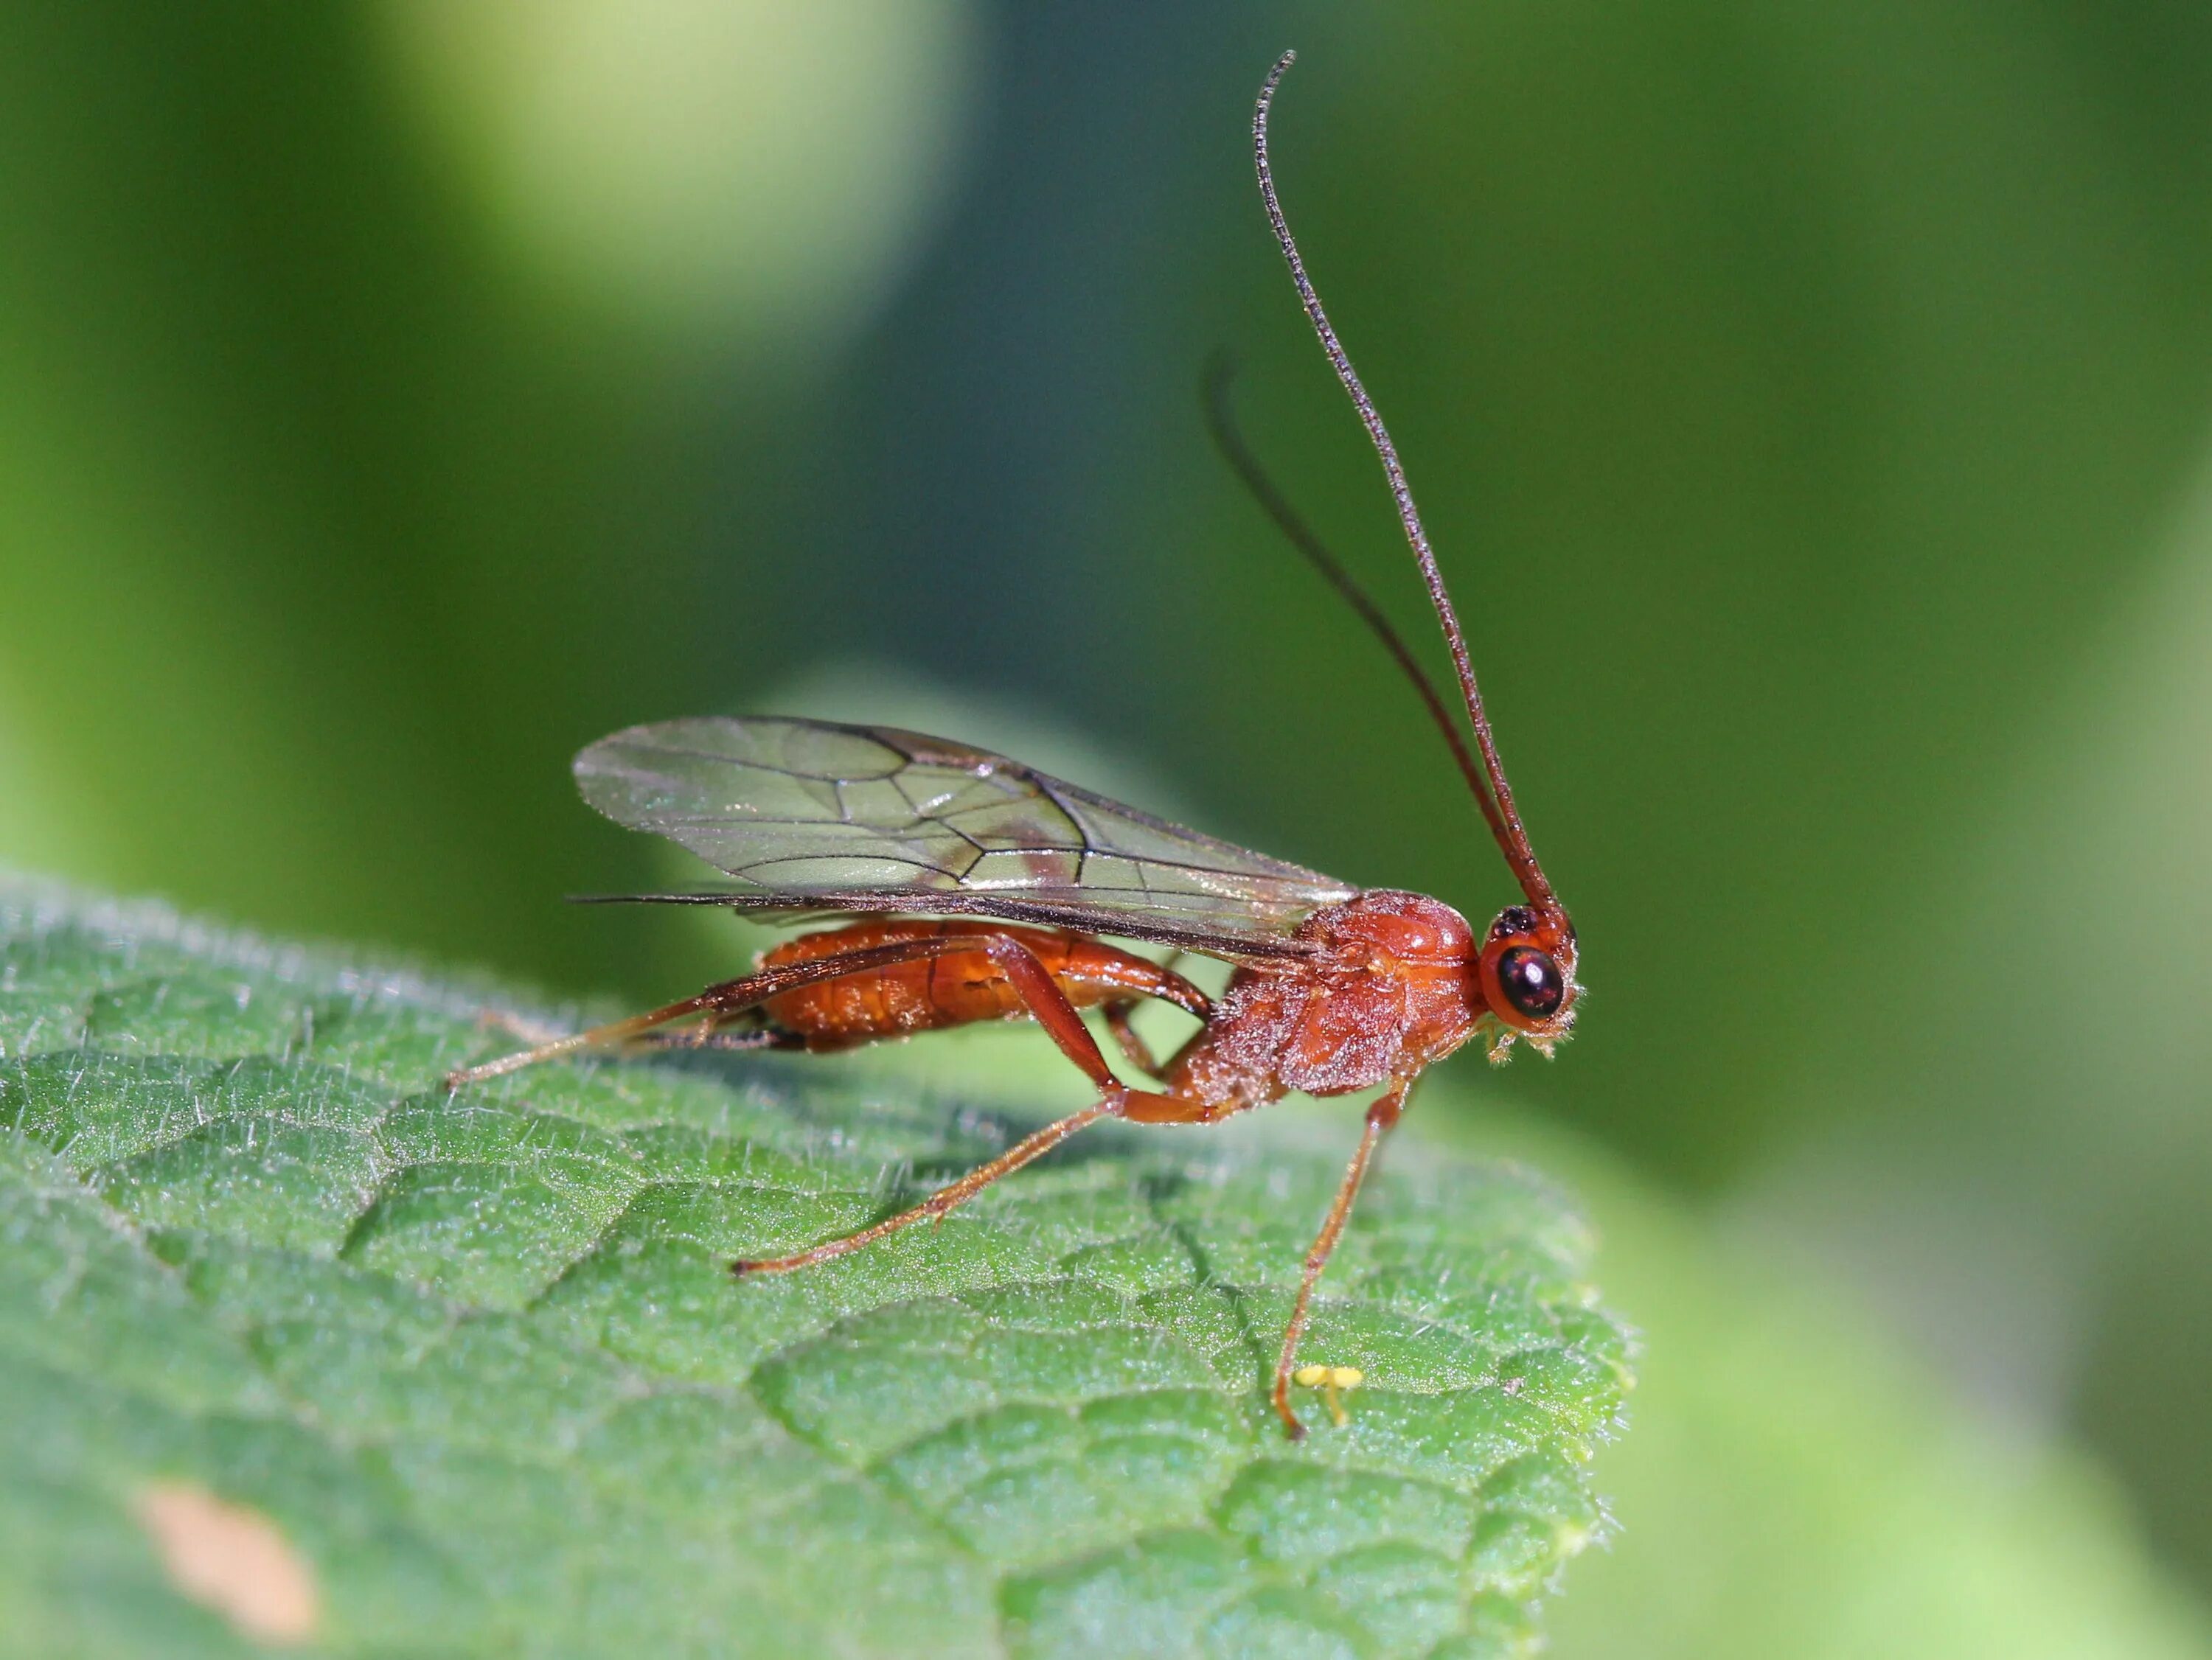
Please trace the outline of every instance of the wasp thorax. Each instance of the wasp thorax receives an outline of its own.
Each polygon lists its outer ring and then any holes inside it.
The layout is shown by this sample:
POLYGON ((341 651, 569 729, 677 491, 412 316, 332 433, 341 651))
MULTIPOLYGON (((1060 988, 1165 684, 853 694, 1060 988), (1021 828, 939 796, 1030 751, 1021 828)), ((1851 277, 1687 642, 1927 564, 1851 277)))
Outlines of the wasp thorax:
POLYGON ((1463 965, 1474 960, 1477 951, 1472 928, 1459 912, 1439 900, 1401 890, 1375 889, 1317 915, 1309 922, 1305 930, 1352 953, 1409 965, 1463 965))

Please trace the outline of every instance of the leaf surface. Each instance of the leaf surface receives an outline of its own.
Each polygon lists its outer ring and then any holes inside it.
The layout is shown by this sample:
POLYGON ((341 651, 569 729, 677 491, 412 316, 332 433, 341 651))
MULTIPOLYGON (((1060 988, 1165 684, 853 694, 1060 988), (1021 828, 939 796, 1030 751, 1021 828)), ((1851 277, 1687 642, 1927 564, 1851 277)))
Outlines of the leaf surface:
POLYGON ((1098 1130, 941 1223, 791 1278, 734 1283, 726 1259, 788 1250, 866 1222, 1000 1148, 1028 1124, 939 1086, 790 1058, 550 1067, 449 1099, 442 1070, 506 1046, 453 987, 183 924, 164 912, 0 888, 0 1648, 23 1653, 245 1652, 252 1619, 205 1585, 189 1595, 148 1521, 147 1493, 196 1488, 270 1524, 313 1587, 312 1645, 326 1652, 1484 1656, 1522 1652, 1542 1592, 1604 1523, 1585 1469, 1629 1386, 1629 1339, 1585 1282, 1589 1230, 1555 1190, 1522 1170, 1420 1149, 1385 1166, 1333 1265, 1304 1355, 1364 1370, 1342 1429, 1310 1397, 1306 1442, 1283 1439, 1263 1390, 1303 1252, 1350 1145, 1310 1143, 1263 1120, 1222 1132, 1098 1130))

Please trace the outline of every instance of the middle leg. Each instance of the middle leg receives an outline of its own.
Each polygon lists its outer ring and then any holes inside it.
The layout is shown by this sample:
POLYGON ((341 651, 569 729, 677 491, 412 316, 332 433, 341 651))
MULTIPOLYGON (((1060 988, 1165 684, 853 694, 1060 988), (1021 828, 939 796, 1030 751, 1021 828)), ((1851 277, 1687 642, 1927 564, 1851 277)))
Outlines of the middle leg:
MULTIPOLYGON (((1123 1056, 1136 1069, 1158 1081, 1164 1078, 1164 1069, 1143 1036, 1134 1029, 1132 1016, 1143 999, 1133 995, 1111 998, 1099 1006, 1103 1020, 1123 1056)), ((1161 960, 1159 967, 1172 972, 1185 954, 1178 948, 1161 960)))
POLYGON ((1018 939, 1002 936, 969 936, 965 948, 986 950, 1054 1042, 1099 1089, 1101 1098, 1090 1106, 1044 1127, 910 1209, 853 1233, 785 1257, 734 1261, 731 1270, 740 1276, 793 1271, 847 1254, 924 1220, 937 1221, 1005 1176, 1011 1174, 1103 1117, 1117 1116, 1144 1123, 1202 1123, 1220 1115, 1215 1106, 1177 1095, 1131 1089, 1116 1077, 1077 1009, 1036 956, 1018 939))

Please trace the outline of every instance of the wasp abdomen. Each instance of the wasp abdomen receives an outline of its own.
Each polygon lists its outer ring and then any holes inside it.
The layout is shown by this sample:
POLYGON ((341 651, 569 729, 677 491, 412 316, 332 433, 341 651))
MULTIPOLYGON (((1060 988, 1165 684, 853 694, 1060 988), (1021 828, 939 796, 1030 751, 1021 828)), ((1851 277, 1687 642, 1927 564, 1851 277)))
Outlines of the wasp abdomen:
POLYGON ((805 986, 773 997, 762 1007, 771 1027, 804 1039, 808 1050, 825 1051, 975 1022, 1028 1017, 1029 1009, 1004 970, 979 941, 988 936, 1014 940, 1036 957, 1073 1004, 1083 1009, 1123 998, 1159 997, 1202 1016, 1208 1005, 1202 994, 1171 970, 1093 940, 1052 930, 1010 925, 908 919, 870 920, 799 936, 775 948, 762 958, 762 967, 781 966, 910 940, 963 936, 979 936, 977 950, 957 950, 805 986))

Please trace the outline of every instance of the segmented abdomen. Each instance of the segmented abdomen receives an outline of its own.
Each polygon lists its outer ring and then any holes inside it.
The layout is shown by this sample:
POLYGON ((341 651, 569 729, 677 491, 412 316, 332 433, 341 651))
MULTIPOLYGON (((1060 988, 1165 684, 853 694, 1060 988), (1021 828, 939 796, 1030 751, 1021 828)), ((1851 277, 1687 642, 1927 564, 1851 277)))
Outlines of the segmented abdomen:
MULTIPOLYGON (((1010 980, 986 951, 960 950, 805 986, 768 1000, 763 1011, 773 1027, 803 1039, 810 1050, 833 1050, 881 1039, 982 1021, 1024 1016, 1028 1011, 1010 980)), ((1118 997, 1155 996, 1187 1006, 1197 994, 1179 977, 1150 961, 1081 936, 1007 924, 895 919, 864 921, 798 937, 771 949, 762 960, 763 967, 817 960, 902 941, 951 936, 1002 936, 1017 939, 1032 953, 1076 1007, 1092 1007, 1118 997)))

